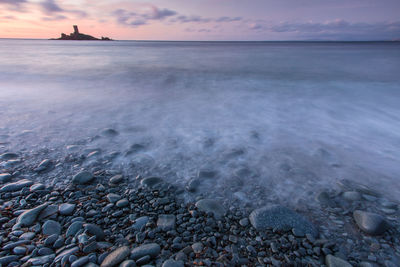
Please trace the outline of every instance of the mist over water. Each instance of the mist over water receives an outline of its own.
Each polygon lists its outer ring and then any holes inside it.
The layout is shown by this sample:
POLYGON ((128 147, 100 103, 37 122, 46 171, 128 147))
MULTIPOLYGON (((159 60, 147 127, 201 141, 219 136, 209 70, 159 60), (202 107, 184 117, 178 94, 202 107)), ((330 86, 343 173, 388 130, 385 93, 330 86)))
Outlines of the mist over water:
MULTIPOLYGON (((158 42, 78 42, 23 40, 0 40, 0 151, 38 151, 47 148, 54 157, 62 158, 69 154, 68 145, 76 145, 79 153, 88 154, 89 149, 101 149, 103 158, 115 151, 120 152, 110 168, 123 169, 127 174, 158 175, 172 182, 184 185, 201 170, 213 170, 218 173, 212 178, 201 178, 200 192, 207 196, 221 196, 255 204, 267 200, 292 203, 315 196, 320 189, 333 186, 338 179, 346 178, 366 184, 399 200, 400 178, 400 45, 393 43, 236 43, 158 42), (112 138, 101 136, 101 131, 106 128, 115 129, 120 134, 112 138)), ((84 163, 90 166, 94 160, 89 159, 84 163)))

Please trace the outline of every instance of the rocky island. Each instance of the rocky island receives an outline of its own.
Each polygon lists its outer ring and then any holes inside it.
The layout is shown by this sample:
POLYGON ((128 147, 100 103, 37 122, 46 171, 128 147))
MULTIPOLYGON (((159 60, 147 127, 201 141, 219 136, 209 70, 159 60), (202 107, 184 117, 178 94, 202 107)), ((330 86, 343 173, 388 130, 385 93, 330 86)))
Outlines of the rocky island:
POLYGON ((107 41, 111 41, 113 40, 108 37, 101 37, 101 39, 99 39, 90 35, 80 33, 77 25, 73 25, 74 31, 74 32, 67 35, 63 33, 61 33, 61 37, 56 39, 51 39, 54 40, 98 40, 107 41))

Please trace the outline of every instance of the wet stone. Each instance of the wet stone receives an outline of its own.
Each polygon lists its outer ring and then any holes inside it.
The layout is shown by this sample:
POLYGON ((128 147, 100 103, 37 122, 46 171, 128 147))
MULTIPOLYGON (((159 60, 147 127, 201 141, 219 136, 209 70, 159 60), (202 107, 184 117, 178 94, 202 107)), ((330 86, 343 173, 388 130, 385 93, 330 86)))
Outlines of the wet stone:
POLYGON ((103 240, 105 236, 105 235, 102 229, 98 226, 94 224, 85 224, 84 227, 85 231, 90 234, 96 236, 96 239, 99 241, 103 240))
POLYGON ((129 201, 125 198, 124 199, 120 199, 122 200, 117 201, 116 206, 121 208, 124 207, 125 207, 129 205, 129 201))
POLYGON ((0 183, 5 183, 9 182, 12 178, 12 175, 8 173, 1 173, 0 176, 0 183))
POLYGON ((42 233, 45 235, 55 235, 53 234, 59 235, 61 232, 61 225, 57 222, 52 220, 48 220, 43 224, 42 229, 42 233))
POLYGON ((203 199, 198 201, 197 201, 195 205, 200 211, 207 212, 205 213, 211 212, 214 214, 215 218, 219 219, 223 217, 224 216, 226 212, 225 208, 221 205, 219 201, 211 199, 203 199))
POLYGON ((122 262, 118 267, 136 267, 136 265, 135 261, 131 260, 126 260, 122 262))
POLYGON ((159 245, 155 243, 151 243, 149 244, 145 244, 133 249, 131 252, 130 259, 137 260, 145 256, 155 257, 160 253, 161 249, 160 245, 159 245))
POLYGON ((118 184, 122 182, 123 180, 123 176, 121 175, 116 175, 112 177, 111 177, 109 182, 112 184, 118 184))
POLYGON ((45 170, 48 169, 51 165, 51 161, 48 159, 46 159, 42 161, 35 170, 36 172, 40 172, 45 170))
POLYGON ((158 228, 163 231, 166 231, 175 229, 175 225, 176 219, 175 215, 163 214, 158 216, 157 225, 158 228))
POLYGON ((16 225, 20 227, 29 226, 33 225, 39 215, 39 214, 49 205, 46 203, 29 210, 27 210, 24 212, 17 218, 16 225))
POLYGON ((327 267, 352 267, 352 265, 346 261, 337 257, 335 257, 332 255, 327 255, 325 258, 326 263, 327 267))
POLYGON ((8 183, 4 185, 0 188, 0 192, 13 192, 21 190, 22 188, 31 186, 34 183, 30 180, 26 179, 22 179, 22 180, 16 182, 10 183, 8 183))
POLYGON ((75 184, 84 184, 88 183, 94 179, 94 177, 92 173, 87 171, 83 171, 73 176, 72 181, 75 184))
POLYGON ((202 252, 203 251, 203 247, 204 247, 202 243, 201 242, 197 242, 193 244, 192 244, 191 248, 192 247, 194 253, 198 254, 202 252))
POLYGON ((130 254, 130 250, 129 247, 125 246, 118 248, 109 254, 108 255, 103 261, 101 264, 101 267, 112 267, 116 266, 120 263, 124 261, 129 255, 130 254))
POLYGON ((72 223, 68 228, 66 234, 67 238, 69 236, 74 236, 81 228, 82 230, 83 224, 84 223, 80 221, 76 221, 72 223))
POLYGON ((348 191, 343 193, 343 198, 348 201, 357 201, 361 199, 361 194, 359 192, 353 191, 348 191))
POLYGON ((121 196, 117 194, 113 193, 109 193, 107 196, 107 200, 112 203, 114 203, 121 199, 121 196))
POLYGON ((147 216, 143 216, 135 220, 135 222, 132 226, 133 229, 135 230, 139 230, 149 221, 149 217, 147 216))
POLYGON ((361 211, 362 210, 357 210, 353 212, 353 216, 359 228, 366 233, 370 234, 371 235, 379 235, 385 232, 389 227, 389 225, 385 219, 381 216, 377 214, 369 212, 361 211))
POLYGON ((313 235, 315 238, 319 233, 314 225, 301 215, 285 207, 278 205, 274 205, 272 206, 268 206, 255 210, 250 214, 249 219, 253 227, 260 231, 265 230, 270 228, 279 230, 294 229, 297 236, 304 236, 308 233, 313 235))
POLYGON ((59 212, 60 214, 65 216, 70 215, 72 215, 74 210, 76 206, 75 204, 65 203, 64 203, 59 206, 59 212))
POLYGON ((161 178, 157 177, 148 177, 141 180, 141 185, 144 186, 149 187, 153 187, 163 182, 163 180, 161 178))

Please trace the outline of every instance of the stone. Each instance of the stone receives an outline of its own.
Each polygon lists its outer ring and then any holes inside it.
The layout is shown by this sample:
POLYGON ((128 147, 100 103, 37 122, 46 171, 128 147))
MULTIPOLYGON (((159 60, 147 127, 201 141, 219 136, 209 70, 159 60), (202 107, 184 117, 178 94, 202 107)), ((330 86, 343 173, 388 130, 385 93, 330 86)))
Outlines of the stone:
POLYGON ((131 251, 130 250, 128 246, 124 246, 119 248, 118 248, 109 254, 108 255, 103 261, 100 266, 103 267, 112 267, 116 266, 120 263, 124 261, 130 254, 131 251))
POLYGON ((66 233, 66 237, 72 236, 76 236, 75 235, 80 229, 82 229, 83 225, 83 222, 79 221, 76 221, 72 223, 68 228, 66 233))
POLYGON ((85 257, 82 257, 73 262, 72 261, 71 267, 80 267, 87 263, 88 261, 89 263, 89 257, 87 256, 83 256, 85 257))
POLYGON ((120 199, 122 200, 117 201, 116 206, 121 208, 124 207, 125 207, 129 205, 129 201, 125 198, 124 199, 120 199))
POLYGON ((50 205, 47 207, 39 214, 38 219, 39 221, 43 220, 47 218, 53 218, 57 216, 58 212, 58 205, 50 205))
POLYGON ((59 205, 59 213, 64 216, 72 215, 74 210, 76 206, 75 204, 66 203, 62 203, 64 204, 59 205))
POLYGON ((40 190, 44 190, 45 189, 45 185, 41 183, 36 183, 31 186, 30 187, 30 192, 35 192, 40 190))
POLYGON ((207 212, 205 213, 211 212, 214 214, 215 218, 220 219, 225 215, 226 211, 224 207, 216 200, 210 199, 203 199, 198 201, 197 201, 195 205, 200 211, 207 212))
POLYGON ((111 128, 105 128, 107 129, 103 129, 101 132, 101 135, 108 137, 113 137, 118 135, 119 133, 115 130, 111 128))
POLYGON ((13 192, 21 190, 22 188, 31 186, 34 183, 30 180, 26 179, 22 179, 22 180, 16 182, 10 183, 8 183, 4 185, 0 188, 0 192, 13 192))
POLYGON ((94 179, 94 177, 92 173, 87 171, 83 171, 73 176, 72 181, 75 184, 84 184, 88 183, 94 179))
POLYGON ((50 254, 52 255, 47 255, 39 257, 31 258, 26 262, 29 264, 28 266, 32 265, 37 266, 42 266, 48 264, 49 264, 54 260, 55 256, 54 254, 50 254))
POLYGON ((118 184, 122 182, 123 180, 123 176, 121 175, 116 175, 110 178, 110 183, 113 184, 118 184))
POLYGON ((109 193, 106 197, 109 202, 114 203, 121 199, 121 196, 117 194, 113 193, 109 193))
POLYGON ((191 245, 193 246, 191 246, 193 250, 194 253, 198 254, 202 252, 204 247, 202 243, 201 242, 197 242, 193 244, 191 245))
POLYGON ((153 187, 158 184, 162 182, 163 180, 161 178, 157 177, 148 177, 146 178, 145 178, 140 182, 142 186, 149 187, 153 187))
POLYGON ((102 229, 98 226, 94 224, 85 224, 84 227, 85 231, 90 234, 96 236, 96 240, 99 241, 103 240, 105 236, 105 235, 102 229))
POLYGON ((240 220, 239 223, 240 225, 244 227, 248 226, 249 222, 248 218, 244 218, 240 220))
POLYGON ((361 230, 371 235, 379 235, 385 232, 389 227, 389 225, 387 221, 381 216, 377 214, 369 212, 359 210, 355 210, 353 213, 353 217, 356 222, 356 223, 361 230))
POLYGON ((167 214, 162 214, 158 216, 157 225, 158 228, 163 231, 167 231, 175 229, 176 218, 175 215, 167 214))
POLYGON ((42 161, 35 170, 36 172, 40 172, 45 170, 50 167, 51 163, 52 162, 48 159, 46 159, 42 161))
POLYGON ((316 200, 323 206, 334 207, 335 205, 334 201, 331 199, 328 193, 329 192, 323 191, 316 196, 316 200))
POLYGON ((184 265, 183 261, 179 261, 171 259, 167 259, 169 260, 164 261, 162 265, 162 267, 184 267, 184 265))
POLYGON ((57 222, 52 220, 48 220, 43 224, 42 229, 42 233, 45 235, 52 235, 57 234, 58 236, 61 232, 61 225, 57 222))
POLYGON ((16 159, 18 158, 18 154, 10 152, 5 152, 7 153, 4 153, 0 155, 0 159, 5 160, 9 160, 16 159))
POLYGON ((35 237, 36 234, 33 232, 27 232, 23 234, 20 236, 20 239, 31 240, 35 237))
POLYGON ((59 254, 58 254, 54 260, 55 263, 60 262, 62 258, 67 257, 68 257, 79 251, 79 247, 78 246, 74 246, 76 247, 73 247, 63 251, 59 254))
POLYGON ((196 192, 199 187, 201 184, 201 180, 197 178, 193 178, 189 180, 186 187, 186 190, 190 192, 196 192))
POLYGON ((21 227, 29 226, 33 225, 39 215, 48 205, 48 203, 46 203, 29 210, 27 210, 18 216, 16 223, 16 226, 21 227))
POLYGON ((335 257, 332 255, 327 255, 325 258, 326 263, 327 267, 352 267, 352 265, 346 261, 337 257, 335 257))
POLYGON ((135 261, 147 255, 153 258, 157 256, 160 253, 161 249, 160 245, 159 245, 155 243, 151 243, 149 244, 145 244, 135 248, 131 251, 130 259, 135 260, 135 261))
POLYGON ((254 228, 259 231, 270 229, 276 229, 280 230, 295 229, 296 234, 299 236, 304 236, 308 233, 316 237, 318 236, 318 232, 315 226, 305 218, 301 215, 285 207, 278 205, 272 205, 257 209, 252 212, 249 217, 250 222, 254 228))
POLYGON ((7 183, 11 180, 12 176, 11 174, 7 173, 1 173, 0 176, 0 183, 7 183))
POLYGON ((120 267, 136 267, 136 265, 135 261, 131 260, 126 260, 122 262, 119 266, 120 267))
POLYGON ((145 225, 146 225, 149 220, 149 217, 147 216, 143 216, 141 217, 140 217, 136 219, 134 224, 132 226, 133 229, 138 231, 139 230, 145 225))
POLYGON ((357 201, 361 199, 361 194, 359 192, 353 191, 348 191, 343 193, 343 198, 348 201, 357 201))

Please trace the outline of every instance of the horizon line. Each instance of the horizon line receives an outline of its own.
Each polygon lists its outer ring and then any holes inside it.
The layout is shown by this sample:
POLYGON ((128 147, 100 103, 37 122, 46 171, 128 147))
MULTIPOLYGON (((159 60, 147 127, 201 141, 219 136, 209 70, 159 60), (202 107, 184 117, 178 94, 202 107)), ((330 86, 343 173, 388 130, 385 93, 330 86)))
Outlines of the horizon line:
MULTIPOLYGON (((316 39, 304 40, 251 40, 160 40, 138 39, 112 39, 111 42, 116 41, 125 41, 148 42, 304 42, 302 43, 309 42, 325 42, 329 43, 340 42, 346 42, 351 43, 358 42, 362 43, 363 42, 400 42, 400 39, 390 40, 320 40, 316 39)), ((93 42, 98 41, 105 42, 102 40, 59 40, 48 38, 14 38, 0 37, 0 40, 42 40, 65 41, 72 41, 79 42, 84 41, 93 42)))

